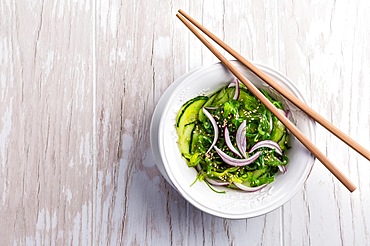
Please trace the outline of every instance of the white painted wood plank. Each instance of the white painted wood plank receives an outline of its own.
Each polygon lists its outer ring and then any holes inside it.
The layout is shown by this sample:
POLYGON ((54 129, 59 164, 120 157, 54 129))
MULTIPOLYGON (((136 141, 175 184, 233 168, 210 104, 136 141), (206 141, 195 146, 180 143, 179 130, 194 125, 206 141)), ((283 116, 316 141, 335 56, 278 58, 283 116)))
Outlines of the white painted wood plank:
POLYGON ((186 210, 186 202, 169 186, 156 168, 151 152, 149 140, 149 126, 155 105, 166 88, 179 76, 185 72, 185 54, 184 32, 180 32, 173 26, 178 24, 175 14, 177 9, 171 1, 152 3, 132 1, 101 2, 97 6, 97 36, 98 56, 97 109, 99 117, 97 122, 98 136, 98 151, 96 212, 95 237, 97 244, 154 245, 178 245, 187 241, 186 210))
MULTIPOLYGON (((368 98, 369 86, 369 52, 366 51, 369 40, 369 19, 368 15, 369 3, 364 1, 354 5, 349 2, 308 2, 297 5, 293 5, 287 1, 279 5, 281 16, 280 29, 285 31, 280 33, 281 66, 285 71, 306 93, 314 108, 341 129, 369 149, 369 132, 368 128, 370 107, 370 102, 368 98)), ((364 177, 370 172, 368 161, 358 155, 321 127, 317 127, 317 144, 337 166, 360 187, 352 195, 317 161, 303 191, 284 207, 285 243, 289 245, 363 245, 369 244, 369 223, 370 215, 367 209, 370 201, 366 198, 369 194, 369 179, 364 177)))
POLYGON ((90 25, 92 14, 90 2, 82 3, 71 1, 57 2, 1 1, 0 7, 0 142, 0 241, 2 245, 18 245, 79 244, 91 244, 92 220, 91 179, 92 173, 92 137, 91 50, 91 32, 90 25))

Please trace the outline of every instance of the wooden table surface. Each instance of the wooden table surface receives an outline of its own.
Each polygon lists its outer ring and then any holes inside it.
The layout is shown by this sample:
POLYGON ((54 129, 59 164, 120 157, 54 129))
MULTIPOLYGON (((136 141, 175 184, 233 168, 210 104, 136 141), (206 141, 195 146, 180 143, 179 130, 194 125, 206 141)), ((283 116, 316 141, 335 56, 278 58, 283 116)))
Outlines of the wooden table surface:
POLYGON ((154 163, 149 140, 150 121, 156 104, 167 87, 177 78, 191 69, 217 62, 216 58, 191 34, 175 16, 178 9, 183 9, 249 59, 276 69, 291 78, 305 94, 313 108, 365 147, 370 150, 370 1, 332 1, 266 1, 224 0, 204 1, 80 0, 53 1, 1 0, 0 8, 0 245, 275 245, 370 245, 370 163, 321 127, 317 125, 317 145, 359 188, 351 194, 317 161, 310 176, 301 191, 281 208, 260 217, 244 220, 232 220, 217 218, 197 210, 167 184, 154 163))

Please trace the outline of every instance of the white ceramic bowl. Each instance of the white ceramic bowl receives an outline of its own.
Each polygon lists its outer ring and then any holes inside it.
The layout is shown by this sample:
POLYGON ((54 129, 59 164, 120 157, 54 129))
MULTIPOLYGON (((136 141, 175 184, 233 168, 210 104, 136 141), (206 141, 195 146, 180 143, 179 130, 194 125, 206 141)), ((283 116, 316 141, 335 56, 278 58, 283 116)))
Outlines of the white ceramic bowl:
MULTIPOLYGON (((225 85, 234 80, 234 77, 220 62, 208 67, 204 67, 188 73, 175 81, 164 93, 156 107, 151 124, 151 145, 155 161, 160 171, 167 181, 188 201, 200 210, 219 217, 235 219, 243 219, 258 216, 269 212, 281 206, 293 197, 301 188, 309 174, 315 159, 307 149, 292 136, 290 143, 292 148, 287 152, 289 159, 286 174, 278 173, 273 183, 258 191, 249 193, 222 187, 217 189, 225 189, 227 194, 218 194, 213 191, 203 182, 197 182, 191 186, 196 177, 196 169, 188 167, 186 162, 181 155, 177 143, 178 138, 175 126, 175 118, 182 104, 193 97, 204 94, 210 94, 225 85)), ((285 106, 291 110, 290 118, 294 123, 311 141, 315 142, 315 122, 290 104, 239 62, 233 61, 234 65, 253 83, 259 88, 265 88, 278 99, 284 102, 285 106)), ((307 103, 303 95, 289 79, 272 69, 261 65, 256 66, 301 100, 307 103)))

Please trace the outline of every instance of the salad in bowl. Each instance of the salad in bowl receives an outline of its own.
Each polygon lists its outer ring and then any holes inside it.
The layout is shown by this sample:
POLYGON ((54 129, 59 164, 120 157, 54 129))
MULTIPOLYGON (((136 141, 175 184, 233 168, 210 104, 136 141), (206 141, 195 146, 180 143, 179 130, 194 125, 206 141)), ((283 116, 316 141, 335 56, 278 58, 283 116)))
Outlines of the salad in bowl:
MULTIPOLYGON (((200 210, 219 217, 235 219, 243 219, 258 216, 269 212, 279 207, 291 199, 302 187, 309 174, 315 159, 307 149, 289 133, 283 124, 257 99, 220 63, 200 68, 187 73, 172 83, 163 94, 157 105, 152 118, 150 137, 153 155, 158 168, 165 179, 185 199, 200 210)), ((232 61, 233 65, 246 77, 284 114, 313 142, 315 141, 315 124, 313 120, 298 110, 247 68, 237 61, 232 61)), ((302 93, 289 79, 273 69, 258 64, 257 67, 302 101, 308 103, 302 93)))
MULTIPOLYGON (((245 86, 236 80, 209 95, 203 95, 190 99, 181 106, 176 118, 176 128, 178 136, 178 143, 181 154, 186 160, 189 167, 193 167, 198 171, 197 180, 205 181, 213 191, 218 192, 211 186, 226 186, 230 188, 251 192, 259 190, 274 181, 274 177, 277 172, 285 173, 288 160, 286 152, 289 148, 289 135, 285 127, 255 96, 251 94, 245 86)), ((283 110, 282 102, 274 99, 263 89, 263 93, 284 116, 289 116, 289 110, 283 110)))

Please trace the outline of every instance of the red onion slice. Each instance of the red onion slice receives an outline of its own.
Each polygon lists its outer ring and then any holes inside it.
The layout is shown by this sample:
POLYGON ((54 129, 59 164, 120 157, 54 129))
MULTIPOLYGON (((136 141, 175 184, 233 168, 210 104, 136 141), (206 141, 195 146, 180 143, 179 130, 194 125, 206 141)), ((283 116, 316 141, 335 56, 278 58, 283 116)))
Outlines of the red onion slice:
POLYGON ((275 142, 271 140, 264 140, 255 144, 249 151, 249 153, 251 153, 257 149, 264 147, 270 148, 271 149, 275 149, 276 152, 280 155, 282 155, 283 154, 281 149, 279 145, 275 142))
POLYGON ((236 83, 235 82, 231 82, 228 86, 228 88, 233 87, 237 86, 236 85, 236 83))
POLYGON ((245 191, 252 192, 257 191, 265 187, 266 186, 268 185, 266 184, 265 184, 255 187, 249 187, 239 183, 235 182, 233 182, 234 185, 240 189, 245 191))
POLYGON ((236 88, 235 93, 233 98, 234 100, 238 100, 240 93, 240 89, 239 80, 237 79, 236 78, 235 82, 231 82, 228 86, 228 88, 233 87, 235 86, 236 88))
POLYGON ((285 116, 286 116, 286 112, 282 109, 278 109, 280 108, 276 109, 278 110, 278 112, 285 116))
POLYGON ((236 83, 236 88, 235 93, 233 98, 234 100, 238 100, 240 93, 240 88, 238 79, 236 79, 235 85, 236 83))
POLYGON ((239 127, 236 134, 236 140, 237 146, 240 152, 243 156, 244 158, 248 158, 246 156, 246 148, 247 142, 246 137, 244 133, 244 132, 246 128, 246 121, 245 119, 239 127))
POLYGON ((288 108, 285 112, 285 116, 288 118, 289 118, 290 112, 290 110, 288 108))
POLYGON ((228 155, 218 148, 219 147, 214 146, 215 149, 224 162, 232 166, 245 166, 250 164, 253 162, 260 156, 261 152, 262 151, 259 151, 250 157, 245 159, 237 159, 232 157, 228 155))
POLYGON ((223 186, 228 185, 231 183, 229 182, 224 182, 215 180, 208 178, 206 178, 206 181, 210 184, 217 186, 223 186))
POLYGON ((210 113, 204 108, 202 108, 204 115, 206 115, 209 120, 210 120, 212 125, 214 129, 214 138, 212 144, 208 150, 207 150, 206 154, 214 147, 217 141, 219 134, 217 123, 216 121, 210 113))
POLYGON ((278 166, 280 172, 284 174, 285 172, 286 174, 287 170, 285 166, 281 165, 278 166))
POLYGON ((231 142, 230 137, 229 131, 227 127, 228 126, 225 126, 224 131, 224 136, 226 144, 230 150, 241 158, 242 158, 242 156, 239 152, 233 145, 231 142))

